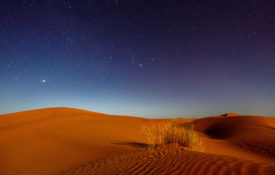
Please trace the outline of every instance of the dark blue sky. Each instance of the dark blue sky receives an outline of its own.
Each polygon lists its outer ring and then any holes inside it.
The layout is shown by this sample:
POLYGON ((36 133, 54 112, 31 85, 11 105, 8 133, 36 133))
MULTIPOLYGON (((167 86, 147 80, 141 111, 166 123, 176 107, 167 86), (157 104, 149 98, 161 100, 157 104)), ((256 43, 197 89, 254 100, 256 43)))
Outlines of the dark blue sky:
POLYGON ((50 0, 3 0, 0 4, 0 114, 32 109, 62 106, 80 108, 109 114, 130 115, 148 117, 198 117, 233 112, 244 114, 251 114, 275 116, 275 24, 274 13, 275 3, 271 0, 227 0, 223 1, 177 0, 166 1, 158 0, 62 0, 58 1, 50 0))

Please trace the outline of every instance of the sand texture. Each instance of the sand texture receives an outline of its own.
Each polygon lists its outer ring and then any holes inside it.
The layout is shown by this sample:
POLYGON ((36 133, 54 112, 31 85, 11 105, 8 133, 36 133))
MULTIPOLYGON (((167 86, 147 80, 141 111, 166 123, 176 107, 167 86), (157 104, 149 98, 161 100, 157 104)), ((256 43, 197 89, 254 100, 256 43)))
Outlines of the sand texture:
POLYGON ((137 174, 160 174, 213 175, 264 174, 275 175, 275 119, 269 117, 232 115, 218 116, 192 120, 188 119, 176 119, 158 120, 121 116, 115 116, 69 108, 50 108, 0 115, 0 175, 72 175, 137 174), (152 149, 148 149, 148 137, 143 130, 145 126, 151 126, 160 122, 171 122, 180 128, 192 124, 194 132, 199 136, 201 149, 195 150, 176 144, 158 146, 152 149))

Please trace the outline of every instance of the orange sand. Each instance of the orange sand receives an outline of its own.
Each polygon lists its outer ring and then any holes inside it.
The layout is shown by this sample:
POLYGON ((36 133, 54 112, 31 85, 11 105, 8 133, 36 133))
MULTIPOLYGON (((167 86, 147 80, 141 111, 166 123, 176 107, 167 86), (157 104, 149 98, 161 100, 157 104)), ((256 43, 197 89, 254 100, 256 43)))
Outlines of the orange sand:
POLYGON ((142 130, 142 126, 153 124, 159 121, 133 117, 115 116, 68 108, 50 108, 3 115, 0 115, 0 175, 24 175, 79 174, 83 175, 94 174, 102 175, 107 174, 184 174, 188 175, 197 174, 205 175, 216 174, 271 174, 275 174, 275 118, 248 116, 240 116, 236 115, 212 117, 194 120, 176 119, 171 119, 180 125, 189 122, 193 122, 195 130, 199 133, 202 142, 203 152, 195 152, 176 145, 159 147, 153 151, 148 151, 146 147, 146 137, 142 130))

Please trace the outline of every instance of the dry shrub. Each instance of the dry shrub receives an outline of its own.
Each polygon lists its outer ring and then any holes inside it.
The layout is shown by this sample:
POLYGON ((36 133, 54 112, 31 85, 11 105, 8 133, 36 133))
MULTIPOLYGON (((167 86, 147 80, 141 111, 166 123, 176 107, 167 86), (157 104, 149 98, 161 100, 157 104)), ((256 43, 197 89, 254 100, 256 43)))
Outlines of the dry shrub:
POLYGON ((184 125, 185 126, 178 126, 174 124, 171 122, 159 122, 159 123, 149 126, 144 127, 143 129, 145 132, 147 137, 148 147, 149 148, 151 149, 157 146, 162 145, 172 144, 176 144, 187 147, 193 150, 200 151, 202 150, 202 148, 200 140, 198 134, 194 131, 192 123, 184 125))

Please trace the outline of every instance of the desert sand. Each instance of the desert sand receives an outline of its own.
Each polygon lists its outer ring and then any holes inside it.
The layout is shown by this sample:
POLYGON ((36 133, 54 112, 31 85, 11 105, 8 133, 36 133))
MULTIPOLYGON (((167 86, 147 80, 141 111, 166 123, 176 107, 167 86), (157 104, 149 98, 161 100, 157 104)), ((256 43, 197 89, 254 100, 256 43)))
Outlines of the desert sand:
POLYGON ((114 116, 82 110, 69 108, 49 108, 36 110, 0 115, 0 175, 7 175, 73 175, 135 174, 180 174, 193 175, 198 174, 203 175, 218 174, 222 175, 255 174, 275 175, 275 118, 256 116, 227 115, 210 117, 199 119, 147 119, 135 117, 119 116, 114 116), (147 149, 147 137, 143 130, 144 126, 150 126, 161 121, 171 121, 180 127, 191 123, 199 137, 202 149, 194 150, 175 144, 158 146, 152 150, 147 149))

